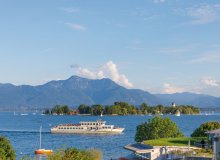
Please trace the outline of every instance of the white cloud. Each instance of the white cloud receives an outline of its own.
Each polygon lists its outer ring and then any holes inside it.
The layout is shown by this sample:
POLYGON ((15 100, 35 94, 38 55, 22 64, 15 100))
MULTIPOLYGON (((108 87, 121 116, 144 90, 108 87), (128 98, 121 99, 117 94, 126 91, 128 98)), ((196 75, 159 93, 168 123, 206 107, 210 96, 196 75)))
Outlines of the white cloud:
POLYGON ((213 22, 219 19, 220 15, 220 8, 218 4, 216 5, 203 5, 195 7, 187 8, 186 11, 187 16, 189 16, 194 19, 187 24, 195 24, 193 25, 200 24, 205 24, 213 22))
POLYGON ((86 31, 88 29, 84 26, 79 24, 69 23, 65 23, 67 26, 75 30, 84 31, 86 31))
POLYGON ((78 67, 77 65, 73 65, 76 70, 76 74, 83 77, 87 78, 96 79, 109 78, 113 80, 115 82, 125 87, 131 88, 132 86, 133 88, 133 84, 130 82, 129 81, 125 75, 119 73, 118 69, 116 64, 115 64, 111 61, 108 62, 97 69, 92 71, 86 68, 78 67))
POLYGON ((218 87, 220 84, 220 82, 219 82, 215 79, 211 77, 206 77, 208 78, 203 78, 201 81, 202 83, 208 86, 214 87, 218 87))
POLYGON ((78 8, 62 8, 60 9, 68 13, 75 13, 80 11, 80 9, 78 8))
POLYGON ((174 86, 169 83, 164 83, 162 93, 169 93, 167 94, 178 93, 184 92, 187 90, 185 88, 174 86))

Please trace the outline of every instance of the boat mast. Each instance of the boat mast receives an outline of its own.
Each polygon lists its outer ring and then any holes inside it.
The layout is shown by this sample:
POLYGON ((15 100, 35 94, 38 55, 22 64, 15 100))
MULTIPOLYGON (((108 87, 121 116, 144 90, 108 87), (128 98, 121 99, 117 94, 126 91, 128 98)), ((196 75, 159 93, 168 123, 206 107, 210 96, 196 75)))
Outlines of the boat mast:
POLYGON ((40 126, 40 150, 41 148, 41 132, 42 126, 40 126))

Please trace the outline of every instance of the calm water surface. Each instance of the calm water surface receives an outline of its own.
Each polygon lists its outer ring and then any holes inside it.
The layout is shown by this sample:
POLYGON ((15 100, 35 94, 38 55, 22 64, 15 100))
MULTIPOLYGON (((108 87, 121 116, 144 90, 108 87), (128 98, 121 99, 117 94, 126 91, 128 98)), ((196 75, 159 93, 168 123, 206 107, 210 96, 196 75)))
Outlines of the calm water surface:
MULTIPOLYGON (((80 149, 88 149, 93 148, 100 149, 103 153, 103 159, 108 160, 112 158, 116 158, 120 157, 125 156, 131 153, 122 147, 130 143, 134 143, 134 138, 137 125, 143 122, 148 121, 146 120, 153 117, 151 116, 105 116, 101 117, 95 116, 52 116, 42 115, 29 113, 28 115, 14 115, 14 113, 2 112, 0 115, 0 135, 4 135, 10 140, 16 151, 17 159, 19 159, 25 155, 34 156, 34 150, 39 147, 39 129, 42 125, 42 146, 43 148, 56 150, 65 147, 71 147, 73 146, 80 149), (78 123, 81 121, 94 121, 101 118, 101 119, 106 121, 106 124, 112 124, 116 126, 124 127, 125 129, 124 133, 119 135, 90 135, 50 134, 50 130, 51 126, 63 123, 78 123)), ((211 115, 207 116, 203 115, 182 115, 179 117, 173 116, 169 116, 172 120, 176 122, 185 135, 188 136, 201 124, 208 121, 220 121, 220 115, 211 115)))

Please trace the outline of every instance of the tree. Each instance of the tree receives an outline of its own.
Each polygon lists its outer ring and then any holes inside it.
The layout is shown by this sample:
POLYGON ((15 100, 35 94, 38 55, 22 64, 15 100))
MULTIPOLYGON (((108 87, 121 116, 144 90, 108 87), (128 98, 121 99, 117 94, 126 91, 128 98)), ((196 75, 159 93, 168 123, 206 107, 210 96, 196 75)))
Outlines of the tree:
POLYGON ((127 108, 121 108, 121 115, 127 115, 128 113, 127 108))
POLYGON ((69 114, 70 112, 70 110, 68 106, 66 105, 62 106, 61 106, 63 114, 69 114))
POLYGON ((164 113, 165 108, 164 107, 163 105, 157 105, 156 107, 159 112, 160 113, 164 113))
POLYGON ((94 105, 91 107, 92 115, 101 115, 101 114, 103 111, 104 110, 102 105, 94 105))
POLYGON ((121 107, 118 105, 114 105, 110 108, 113 108, 111 109, 112 113, 110 114, 121 114, 121 107))
POLYGON ((82 114, 91 114, 91 108, 89 106, 82 104, 78 107, 78 110, 81 115, 82 114))
POLYGON ((193 133, 192 132, 191 137, 204 137, 208 135, 206 134, 205 133, 205 132, 213 130, 218 129, 220 128, 220 122, 219 122, 211 121, 213 122, 208 122, 201 124, 199 128, 195 129, 193 133))
POLYGON ((142 114, 147 114, 148 112, 148 105, 146 103, 142 103, 140 107, 140 109, 142 112, 142 114))
POLYGON ((0 136, 0 159, 5 160, 15 160, 16 158, 15 152, 9 141, 4 137, 0 136))
POLYGON ((144 140, 156 139, 161 138, 168 138, 183 137, 183 134, 179 129, 175 122, 171 121, 171 119, 167 117, 166 118, 162 118, 158 116, 156 116, 153 118, 148 120, 148 122, 138 125, 136 130, 135 141, 140 142, 141 142, 144 140))
POLYGON ((70 109, 69 108, 67 105, 58 105, 54 106, 51 110, 52 115, 53 113, 60 114, 69 114, 70 113, 70 109))
POLYGON ((112 114, 112 107, 110 106, 105 106, 104 110, 104 114, 112 114))
POLYGON ((55 160, 53 159, 58 160, 100 160, 102 159, 102 155, 100 151, 92 149, 88 150, 79 150, 73 147, 72 148, 68 148, 64 150, 60 150, 56 152, 52 155, 48 156, 47 160, 55 160))

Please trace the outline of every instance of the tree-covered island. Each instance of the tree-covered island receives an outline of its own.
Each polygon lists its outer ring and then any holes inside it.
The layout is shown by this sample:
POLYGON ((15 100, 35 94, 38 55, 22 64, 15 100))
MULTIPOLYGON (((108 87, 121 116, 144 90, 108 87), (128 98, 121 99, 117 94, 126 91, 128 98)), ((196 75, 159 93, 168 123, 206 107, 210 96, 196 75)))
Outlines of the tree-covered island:
POLYGON ((93 115, 95 116, 103 114, 104 115, 143 115, 150 114, 154 115, 169 114, 175 114, 176 112, 180 112, 180 114, 198 114, 200 113, 200 109, 196 107, 189 105, 169 106, 158 105, 156 106, 150 106, 145 103, 143 103, 139 106, 137 106, 131 105, 125 102, 116 102, 112 105, 99 105, 101 104, 93 105, 89 106, 89 105, 82 104, 77 107, 74 109, 70 109, 70 107, 66 105, 58 105, 54 106, 52 109, 47 109, 43 112, 46 114, 67 115, 80 114, 93 115))

